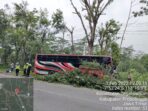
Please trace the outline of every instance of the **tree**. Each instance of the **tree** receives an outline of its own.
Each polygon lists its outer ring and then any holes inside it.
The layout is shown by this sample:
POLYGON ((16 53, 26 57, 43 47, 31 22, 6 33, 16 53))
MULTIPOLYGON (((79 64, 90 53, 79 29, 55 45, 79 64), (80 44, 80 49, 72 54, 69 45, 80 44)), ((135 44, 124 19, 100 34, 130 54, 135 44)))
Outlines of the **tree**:
POLYGON ((110 53, 111 44, 117 40, 118 39, 120 38, 116 36, 118 35, 117 34, 120 29, 121 24, 120 26, 119 22, 116 22, 116 21, 112 19, 113 20, 111 20, 107 22, 106 23, 103 27, 103 24, 101 28, 100 27, 98 32, 99 40, 98 38, 100 49, 100 54, 105 55, 110 53))
MULTIPOLYGON (((74 27, 69 28, 68 25, 67 27, 64 21, 63 12, 59 9, 58 8, 54 14, 53 12, 52 18, 52 22, 51 22, 53 27, 57 30, 54 32, 60 32, 61 30, 63 37, 63 41, 65 39, 65 35, 66 31, 68 31, 70 35, 71 43, 71 53, 74 54, 75 52, 74 43, 74 39, 73 41, 74 37, 73 35, 74 31, 74 27)), ((64 48, 64 44, 63 42, 63 46, 64 48)), ((64 49, 63 50, 64 52, 64 49)))
POLYGON ((11 47, 10 43, 9 45, 10 40, 8 36, 8 30, 7 29, 9 28, 10 24, 10 20, 11 20, 9 15, 7 14, 7 10, 9 10, 9 6, 7 5, 6 4, 4 9, 0 9, 0 46, 1 52, 0 53, 0 57, 2 61, 2 63, 7 64, 8 64, 8 58, 11 53, 12 53, 11 47))
POLYGON ((113 59, 113 63, 117 66, 119 64, 120 60, 120 50, 119 45, 115 42, 114 41, 111 45, 111 54, 113 59))
POLYGON ((146 54, 141 57, 141 62, 144 66, 147 71, 148 71, 148 54, 146 54))
POLYGON ((148 0, 140 0, 141 1, 139 1, 141 5, 142 3, 142 6, 139 11, 133 11, 133 13, 134 17, 143 16, 144 15, 148 15, 148 0))
POLYGON ((71 44, 70 46, 69 41, 64 39, 60 37, 56 37, 55 40, 54 40, 52 45, 51 46, 52 51, 51 52, 55 54, 64 54, 62 53, 70 54, 70 51, 71 47, 70 49, 71 44), (64 43, 64 48, 63 46, 64 43))
POLYGON ((144 55, 140 58, 135 57, 134 54, 134 50, 132 46, 128 46, 130 47, 122 48, 122 53, 120 59, 121 57, 120 62, 118 66, 118 70, 122 72, 126 72, 131 70, 132 69, 133 69, 138 72, 141 73, 145 73, 147 70, 145 63, 147 64, 147 55, 144 55))
POLYGON ((31 61, 31 56, 35 54, 32 54, 32 50, 30 46, 32 42, 30 41, 35 41, 37 39, 36 36, 36 30, 35 30, 37 27, 38 17, 36 16, 37 12, 37 11, 38 10, 34 9, 31 11, 30 11, 27 9, 28 5, 28 3, 24 1, 23 2, 19 4, 15 3, 14 4, 14 9, 15 7, 13 18, 12 16, 13 20, 14 21, 12 21, 14 25, 11 27, 13 27, 11 31, 11 28, 10 31, 12 38, 12 42, 15 48, 16 60, 14 61, 21 61, 21 64, 25 63, 23 62, 31 61), (22 58, 19 58, 20 57, 22 58))
MULTIPOLYGON (((60 41, 64 41, 63 45, 64 44, 66 48, 70 46, 67 45, 67 40, 65 43, 65 39, 57 41, 55 34, 58 32, 54 31, 53 32, 53 27, 51 26, 51 22, 48 18, 48 12, 46 9, 42 10, 42 9, 38 11, 37 9, 29 10, 28 8, 28 4, 26 1, 22 1, 22 3, 15 3, 13 4, 14 8, 14 10, 11 14, 7 12, 8 8, 8 5, 6 9, 0 9, 0 56, 2 59, 4 64, 9 64, 7 63, 14 62, 14 63, 18 62, 22 65, 26 62, 32 62, 32 64, 36 54, 37 53, 46 53, 55 52, 52 48, 54 42, 58 43, 60 41)), ((60 23, 60 26, 55 28, 59 28, 59 33, 62 29, 63 19, 61 18, 57 20, 58 22, 58 26, 60 23)), ((69 49, 66 49, 67 54, 68 53, 69 49)), ((56 24, 53 25, 57 26, 56 24)), ((61 47, 60 44, 59 47, 61 47)), ((57 52, 59 51, 58 49, 57 52)))
POLYGON ((57 33, 63 29, 65 29, 65 25, 64 21, 63 12, 59 9, 57 9, 56 12, 53 13, 51 22, 52 26, 57 30, 53 33, 57 33))
POLYGON ((46 43, 49 39, 47 38, 52 37, 50 35, 50 31, 49 27, 50 25, 50 21, 48 19, 48 13, 47 9, 42 10, 41 8, 40 10, 38 18, 39 19, 38 23, 39 21, 38 26, 38 36, 40 40, 40 53, 46 53, 45 49, 47 49, 43 46, 48 45, 46 43))
POLYGON ((78 40, 74 43, 75 47, 75 53, 78 54, 82 55, 86 55, 87 47, 86 49, 87 40, 86 42, 86 37, 82 37, 84 38, 78 40))
POLYGON ((69 33, 70 33, 71 43, 71 50, 72 54, 76 54, 75 53, 74 40, 73 36, 74 28, 75 27, 71 27, 71 29, 66 26, 65 26, 69 33))
POLYGON ((93 1, 87 0, 80 0, 80 1, 82 5, 82 12, 84 12, 84 14, 87 14, 83 16, 81 12, 79 11, 75 5, 74 6, 73 0, 70 0, 71 4, 75 11, 75 15, 76 13, 77 15, 78 16, 80 20, 85 33, 85 36, 87 39, 89 49, 88 53, 89 51, 89 54, 93 54, 94 41, 96 36, 96 30, 98 22, 98 21, 100 17, 103 13, 104 11, 109 5, 113 0, 91 0, 93 1), (89 28, 89 32, 87 29, 84 19, 88 22, 89 28))

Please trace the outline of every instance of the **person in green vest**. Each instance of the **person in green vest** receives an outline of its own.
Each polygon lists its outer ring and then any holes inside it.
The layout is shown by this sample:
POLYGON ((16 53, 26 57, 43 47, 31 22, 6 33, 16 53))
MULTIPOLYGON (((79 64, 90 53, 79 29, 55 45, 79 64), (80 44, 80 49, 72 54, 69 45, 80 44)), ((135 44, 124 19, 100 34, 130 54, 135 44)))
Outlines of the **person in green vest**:
POLYGON ((30 75, 30 73, 32 65, 29 63, 27 63, 27 71, 26 72, 28 78, 30 75))
POLYGON ((19 63, 16 63, 16 67, 15 68, 16 72, 16 76, 18 76, 19 75, 20 67, 19 63))
POLYGON ((23 76, 26 76, 27 68, 27 64, 28 63, 24 64, 23 69, 23 76))

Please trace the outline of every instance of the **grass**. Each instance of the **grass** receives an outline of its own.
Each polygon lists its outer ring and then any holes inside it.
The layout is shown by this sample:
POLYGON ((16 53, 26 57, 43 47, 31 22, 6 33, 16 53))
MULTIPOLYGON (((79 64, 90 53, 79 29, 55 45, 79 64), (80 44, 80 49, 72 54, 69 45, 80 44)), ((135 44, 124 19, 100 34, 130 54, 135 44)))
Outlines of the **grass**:
MULTIPOLYGON (((133 72, 131 73, 132 75, 132 82, 130 83, 133 83, 133 86, 138 86, 137 87, 137 88, 134 88, 133 91, 129 92, 130 94, 129 95, 134 97, 143 98, 148 98, 148 72, 146 73, 141 74, 143 73, 133 72), (137 90, 140 85, 140 87, 146 87, 142 90, 137 90), (137 95, 134 94, 136 91, 137 95), (134 84, 135 82, 135 85, 134 84)), ((127 81, 128 73, 129 72, 120 72, 118 76, 118 79, 121 81, 127 81)), ((128 91, 127 92, 128 94, 128 91)))
MULTIPOLYGON (((148 73, 144 73, 142 74, 143 73, 134 72, 132 73, 131 74, 134 82, 135 81, 148 81, 148 73)), ((120 81, 124 81, 127 80, 128 76, 128 72, 120 72, 117 77, 117 79, 122 80, 120 81)))
POLYGON ((1 65, 0 66, 0 73, 6 72, 7 66, 1 65))

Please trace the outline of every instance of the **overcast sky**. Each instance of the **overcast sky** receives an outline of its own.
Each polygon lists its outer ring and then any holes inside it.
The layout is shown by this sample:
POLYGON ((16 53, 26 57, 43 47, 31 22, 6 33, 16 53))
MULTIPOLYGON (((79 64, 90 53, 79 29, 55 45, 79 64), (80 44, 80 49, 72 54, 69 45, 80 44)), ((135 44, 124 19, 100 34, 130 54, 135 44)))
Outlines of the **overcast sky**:
MULTIPOLYGON (((83 28, 82 30, 81 24, 77 16, 71 12, 74 12, 69 0, 27 0, 29 4, 29 9, 35 8, 39 9, 42 8, 47 8, 49 12, 49 16, 50 15, 57 9, 61 9, 63 12, 65 21, 68 26, 74 26, 75 28, 74 37, 75 35, 75 40, 83 37, 84 35, 83 28)), ((130 23, 136 23, 134 24, 129 26, 125 35, 125 39, 123 43, 123 46, 127 47, 132 45, 133 46, 135 50, 140 51, 147 53, 148 53, 148 16, 146 16, 144 17, 134 18, 130 20, 130 23)), ((123 24, 123 28, 127 18, 130 4, 130 0, 114 0, 114 1, 108 8, 105 12, 105 15, 101 15, 103 16, 101 17, 99 23, 104 22, 113 18, 114 19, 118 21, 122 24, 123 24)), ((19 3, 23 0, 0 0, 0 8, 3 8, 4 4, 11 4, 15 2, 19 3)), ((79 0, 73 0, 76 2, 74 2, 76 6, 80 7, 79 0)), ((136 10, 139 8, 138 5, 134 5, 136 6, 132 9, 134 10, 136 10)), ((120 30, 119 37, 122 33, 123 29, 120 30)))

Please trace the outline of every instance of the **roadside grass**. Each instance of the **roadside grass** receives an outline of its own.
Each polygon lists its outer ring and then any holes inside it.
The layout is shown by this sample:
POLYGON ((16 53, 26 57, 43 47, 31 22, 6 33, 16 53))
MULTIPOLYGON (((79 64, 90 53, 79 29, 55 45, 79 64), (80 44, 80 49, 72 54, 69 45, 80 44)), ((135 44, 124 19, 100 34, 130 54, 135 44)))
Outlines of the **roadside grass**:
MULTIPOLYGON (((133 86, 134 87, 132 91, 128 91, 125 93, 129 93, 130 96, 141 98, 148 98, 148 72, 146 73, 144 73, 132 72, 132 81, 131 82, 133 86)), ((121 82, 122 81, 126 82, 128 78, 128 72, 121 72, 118 74, 118 78, 121 82)))
MULTIPOLYGON (((131 74, 132 76, 133 81, 148 81, 148 71, 147 73, 143 73, 142 75, 142 73, 134 72, 131 74)), ((128 72, 120 72, 117 77, 117 79, 122 80, 120 81, 124 81, 128 79, 128 72)))
POLYGON ((7 66, 5 66, 1 64, 0 65, 0 73, 6 72, 7 66))

